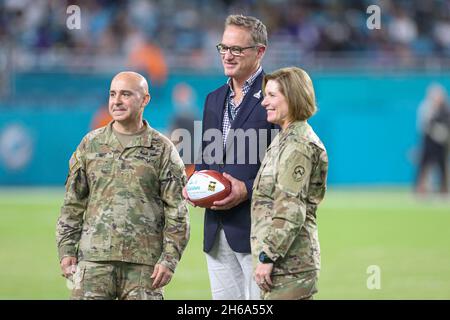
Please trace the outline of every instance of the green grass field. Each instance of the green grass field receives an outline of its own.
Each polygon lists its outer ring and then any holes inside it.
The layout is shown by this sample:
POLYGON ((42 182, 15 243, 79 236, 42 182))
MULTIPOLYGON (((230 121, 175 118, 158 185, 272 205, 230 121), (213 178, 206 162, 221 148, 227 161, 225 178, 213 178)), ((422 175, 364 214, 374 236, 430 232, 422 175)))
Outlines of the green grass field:
MULTIPOLYGON (((450 202, 441 200, 417 201, 406 191, 395 189, 368 191, 335 189, 331 188, 318 211, 319 234, 322 254, 322 268, 317 299, 450 299, 450 202), (367 280, 372 275, 367 273, 368 266, 379 266, 381 289, 368 289, 367 280)), ((60 273, 56 254, 55 237, 55 224, 63 196, 62 189, 0 189, 0 299, 67 299, 70 293, 60 273)), ((173 279, 166 289, 166 299, 210 299, 208 276, 202 246, 203 213, 199 210, 190 208, 191 240, 173 279)))

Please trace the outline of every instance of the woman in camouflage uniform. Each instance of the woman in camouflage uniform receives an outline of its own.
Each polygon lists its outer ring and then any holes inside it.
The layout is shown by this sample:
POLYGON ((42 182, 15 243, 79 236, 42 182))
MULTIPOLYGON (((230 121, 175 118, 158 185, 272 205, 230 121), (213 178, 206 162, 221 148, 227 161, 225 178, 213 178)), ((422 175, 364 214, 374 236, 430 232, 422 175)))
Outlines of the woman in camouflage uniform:
POLYGON ((306 72, 295 67, 281 69, 265 76, 263 83, 264 98, 262 105, 267 111, 267 120, 280 126, 282 130, 270 145, 254 183, 252 202, 252 221, 251 240, 255 279, 262 290, 262 299, 310 299, 317 291, 317 283, 320 266, 320 252, 316 219, 316 210, 326 191, 326 179, 328 168, 328 160, 325 147, 306 120, 316 112, 315 96, 312 81, 306 72))

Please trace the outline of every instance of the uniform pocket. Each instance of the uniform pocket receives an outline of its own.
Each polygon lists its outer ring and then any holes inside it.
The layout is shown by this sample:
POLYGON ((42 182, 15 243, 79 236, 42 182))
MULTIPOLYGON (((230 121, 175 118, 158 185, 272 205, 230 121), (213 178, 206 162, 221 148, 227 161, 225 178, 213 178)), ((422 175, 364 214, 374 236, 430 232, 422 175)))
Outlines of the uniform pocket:
POLYGON ((271 291, 262 293, 265 300, 295 300, 312 299, 313 295, 317 293, 318 272, 317 270, 308 271, 294 274, 272 276, 272 281, 274 285, 271 291))
POLYGON ((76 288, 80 289, 81 287, 82 282, 84 278, 84 275, 86 267, 83 265, 78 264, 76 272, 73 277, 74 288, 76 289, 76 288))
POLYGON ((75 273, 72 278, 72 288, 71 299, 74 300, 78 300, 83 299, 84 295, 83 282, 85 272, 85 268, 86 268, 82 262, 79 262, 75 273))
POLYGON ((85 261, 84 260, 79 262, 77 267, 77 271, 74 276, 74 287, 72 291, 72 299, 79 300, 102 299, 100 300, 109 299, 114 299, 115 297, 116 288, 114 280, 115 274, 114 265, 110 263, 85 261))
POLYGON ((260 176, 260 177, 257 188, 260 193, 264 195, 272 197, 273 196, 274 186, 274 179, 272 175, 270 174, 264 174, 260 176))
POLYGON ((139 282, 139 289, 136 293, 139 300, 163 300, 163 296, 164 290, 163 288, 153 289, 152 284, 154 279, 151 278, 154 268, 154 266, 142 265, 141 268, 141 274, 139 282))
POLYGON ((257 178, 255 180, 254 187, 253 185, 253 190, 258 192, 261 194, 272 197, 275 185, 275 182, 273 173, 270 168, 270 167, 267 162, 264 162, 260 168, 257 178))
POLYGON ((103 174, 107 174, 112 172, 113 165, 114 159, 114 154, 112 153, 90 153, 86 155, 88 172, 95 172, 103 174))

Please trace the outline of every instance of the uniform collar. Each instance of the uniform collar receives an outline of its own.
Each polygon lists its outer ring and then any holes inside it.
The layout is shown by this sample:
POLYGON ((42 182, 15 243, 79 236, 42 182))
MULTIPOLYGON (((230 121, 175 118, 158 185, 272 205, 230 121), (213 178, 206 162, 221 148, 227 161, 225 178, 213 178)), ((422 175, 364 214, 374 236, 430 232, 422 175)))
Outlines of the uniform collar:
POLYGON ((294 131, 300 131, 307 127, 307 121, 305 120, 302 121, 294 121, 288 125, 288 127, 284 130, 280 132, 280 141, 286 137, 291 133, 294 131))
MULTIPOLYGON (((153 130, 145 119, 143 121, 146 128, 143 133, 133 138, 133 140, 125 148, 140 147, 150 147, 153 135, 153 130)), ((119 149, 120 150, 125 149, 121 145, 115 134, 114 134, 112 126, 114 122, 114 120, 107 125, 106 130, 106 143, 115 149, 119 149)))

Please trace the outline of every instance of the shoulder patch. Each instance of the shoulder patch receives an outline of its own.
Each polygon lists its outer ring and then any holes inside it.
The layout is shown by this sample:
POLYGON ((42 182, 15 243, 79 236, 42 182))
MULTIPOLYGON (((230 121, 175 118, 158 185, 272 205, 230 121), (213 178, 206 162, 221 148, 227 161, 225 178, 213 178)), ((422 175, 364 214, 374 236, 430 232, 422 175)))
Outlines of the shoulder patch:
POLYGON ((308 184, 309 177, 311 172, 311 160, 307 155, 300 151, 291 149, 290 152, 283 153, 281 156, 281 159, 278 170, 278 176, 277 180, 279 188, 283 191, 287 193, 295 196, 299 194, 304 186, 308 184))
POLYGON ((74 152, 71 157, 69 163, 69 170, 72 171, 74 167, 78 164, 78 160, 76 156, 75 152, 74 152))
POLYGON ((305 168, 303 166, 299 165, 295 167, 293 171, 293 179, 298 182, 299 181, 301 181, 303 177, 305 172, 305 168))
POLYGON ((79 168, 81 167, 81 163, 78 158, 76 154, 76 152, 74 152, 71 157, 69 163, 69 174, 71 174, 79 168))

